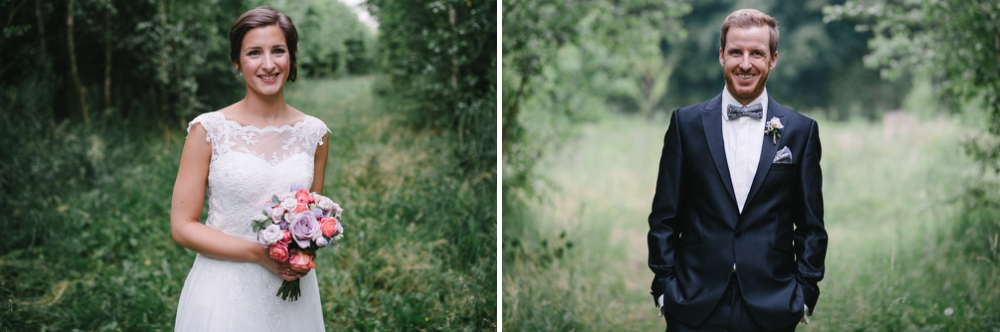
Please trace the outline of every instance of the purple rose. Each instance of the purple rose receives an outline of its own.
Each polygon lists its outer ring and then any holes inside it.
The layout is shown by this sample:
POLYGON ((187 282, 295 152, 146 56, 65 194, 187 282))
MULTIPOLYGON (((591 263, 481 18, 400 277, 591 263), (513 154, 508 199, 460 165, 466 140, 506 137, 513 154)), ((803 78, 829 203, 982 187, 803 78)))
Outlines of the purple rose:
POLYGON ((327 246, 329 242, 326 238, 322 237, 319 237, 316 241, 317 246, 322 247, 323 247, 327 246))
POLYGON ((320 237, 321 233, 320 227, 315 217, 311 211, 305 211, 305 212, 294 214, 289 221, 289 229, 293 238, 300 248, 308 248, 310 245, 310 241, 320 237))
POLYGON ((323 212, 322 210, 318 208, 311 209, 314 214, 316 219, 320 219, 323 218, 323 212))

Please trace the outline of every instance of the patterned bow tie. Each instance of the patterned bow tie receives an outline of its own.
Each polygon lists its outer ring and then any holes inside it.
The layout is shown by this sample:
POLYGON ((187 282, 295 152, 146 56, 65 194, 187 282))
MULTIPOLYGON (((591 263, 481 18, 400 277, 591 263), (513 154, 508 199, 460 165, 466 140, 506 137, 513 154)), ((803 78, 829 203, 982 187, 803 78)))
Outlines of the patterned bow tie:
POLYGON ((758 120, 762 119, 763 115, 762 103, 757 103, 752 105, 744 106, 740 106, 732 104, 728 105, 728 119, 731 120, 737 119, 742 116, 748 116, 754 119, 758 120))

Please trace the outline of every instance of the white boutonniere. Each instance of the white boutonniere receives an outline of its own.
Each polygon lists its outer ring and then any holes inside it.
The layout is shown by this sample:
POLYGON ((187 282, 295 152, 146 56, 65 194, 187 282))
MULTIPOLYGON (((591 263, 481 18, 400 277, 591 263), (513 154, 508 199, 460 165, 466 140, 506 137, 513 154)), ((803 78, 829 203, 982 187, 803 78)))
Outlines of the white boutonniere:
POLYGON ((765 125, 765 130, 764 135, 772 135, 772 140, 773 144, 776 144, 776 139, 781 137, 780 131, 778 130, 783 129, 783 125, 780 120, 780 119, 776 117, 772 117, 765 125))

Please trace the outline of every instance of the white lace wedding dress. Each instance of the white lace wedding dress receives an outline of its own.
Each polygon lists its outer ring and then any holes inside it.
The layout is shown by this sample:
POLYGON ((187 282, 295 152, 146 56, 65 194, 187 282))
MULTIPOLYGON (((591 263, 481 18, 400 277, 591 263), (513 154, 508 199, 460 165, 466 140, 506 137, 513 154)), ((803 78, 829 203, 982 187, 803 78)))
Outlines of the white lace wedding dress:
MULTIPOLYGON (((245 126, 225 118, 221 112, 204 113, 190 122, 188 130, 198 123, 208 132, 207 139, 213 147, 207 186, 209 210, 206 224, 227 234, 256 242, 256 234, 252 232, 251 220, 272 195, 288 192, 294 184, 309 189, 313 181, 315 152, 328 128, 321 120, 307 115, 303 121, 279 128, 271 126, 264 128, 245 126)), ((281 278, 258 264, 217 260, 198 254, 184 284, 178 304, 175 331, 323 331, 324 326, 315 270, 300 279, 301 295, 296 301, 286 301, 275 295, 282 282, 281 278)))

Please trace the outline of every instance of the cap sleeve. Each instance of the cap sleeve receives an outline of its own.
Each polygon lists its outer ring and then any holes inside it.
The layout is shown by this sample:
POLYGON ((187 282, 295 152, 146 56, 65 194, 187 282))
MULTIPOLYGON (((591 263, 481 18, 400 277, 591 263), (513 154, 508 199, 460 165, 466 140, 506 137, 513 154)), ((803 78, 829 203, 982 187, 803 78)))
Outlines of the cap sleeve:
POLYGON ((207 131, 206 138, 206 142, 211 142, 214 135, 217 131, 216 125, 219 121, 218 120, 218 112, 207 112, 199 115, 189 122, 187 129, 187 133, 190 134, 191 128, 196 124, 200 124, 207 131))
POLYGON ((323 136, 327 134, 332 132, 323 121, 317 118, 312 116, 308 116, 310 121, 312 124, 310 127, 312 128, 310 137, 312 137, 315 142, 317 142, 312 145, 317 146, 323 144, 323 136))

